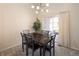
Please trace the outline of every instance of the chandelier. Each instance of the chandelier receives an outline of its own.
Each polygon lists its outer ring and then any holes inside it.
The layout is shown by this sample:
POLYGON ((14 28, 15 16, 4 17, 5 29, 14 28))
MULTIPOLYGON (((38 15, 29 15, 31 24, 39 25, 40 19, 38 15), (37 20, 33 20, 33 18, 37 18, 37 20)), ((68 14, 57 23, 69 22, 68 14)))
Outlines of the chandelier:
POLYGON ((47 12, 48 14, 49 10, 48 11, 49 4, 47 3, 35 3, 30 6, 32 7, 30 8, 35 9, 35 13, 37 14, 41 12, 47 12))

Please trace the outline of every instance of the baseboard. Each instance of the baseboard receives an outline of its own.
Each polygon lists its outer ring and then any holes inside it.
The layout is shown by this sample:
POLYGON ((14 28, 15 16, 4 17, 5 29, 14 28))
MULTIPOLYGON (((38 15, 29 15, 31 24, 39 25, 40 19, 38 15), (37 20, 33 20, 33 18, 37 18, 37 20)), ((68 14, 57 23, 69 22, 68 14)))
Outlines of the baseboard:
MULTIPOLYGON (((12 45, 8 47, 1 50, 0 51, 1 52, 14 47, 21 45, 22 44, 14 44, 16 45, 12 45)), ((64 47, 67 48, 74 50, 79 51, 79 49, 78 48, 68 47, 64 47)), ((61 46, 63 47, 65 46, 59 45, 57 46, 61 46)))
POLYGON ((66 47, 62 45, 57 45, 63 47, 74 50, 79 51, 79 49, 77 48, 70 47, 66 47))
POLYGON ((0 50, 0 52, 4 51, 11 48, 21 45, 22 44, 14 44, 16 45, 12 45, 6 48, 0 50))
POLYGON ((75 48, 71 47, 70 49, 74 50, 79 51, 79 49, 77 48, 75 48))

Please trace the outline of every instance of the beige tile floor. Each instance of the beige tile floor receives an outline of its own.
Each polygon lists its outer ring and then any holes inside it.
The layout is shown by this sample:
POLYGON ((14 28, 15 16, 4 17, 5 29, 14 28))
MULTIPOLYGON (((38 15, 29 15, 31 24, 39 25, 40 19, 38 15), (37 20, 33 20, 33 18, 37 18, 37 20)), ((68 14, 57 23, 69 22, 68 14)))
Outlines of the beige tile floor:
MULTIPOLYGON (((79 51, 74 50, 67 48, 56 45, 55 50, 56 56, 79 56, 79 51)), ((25 52, 22 51, 21 45, 18 46, 13 48, 10 48, 10 49, 0 52, 0 56, 25 56, 25 52)), ((39 49, 34 53, 36 55, 34 56, 39 56, 39 49)), ((31 56, 31 49, 29 49, 29 56, 31 56)), ((49 52, 46 52, 46 56, 49 56, 49 52)), ((52 53, 52 55, 53 55, 53 54, 52 53)))

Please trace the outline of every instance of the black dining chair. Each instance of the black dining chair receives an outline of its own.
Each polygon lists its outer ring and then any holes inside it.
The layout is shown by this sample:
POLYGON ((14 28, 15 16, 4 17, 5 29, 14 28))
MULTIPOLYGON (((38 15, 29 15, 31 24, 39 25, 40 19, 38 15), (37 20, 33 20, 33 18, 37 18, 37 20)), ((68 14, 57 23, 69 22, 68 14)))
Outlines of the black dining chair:
POLYGON ((24 31, 20 32, 22 39, 22 49, 24 53, 24 47, 26 44, 24 34, 27 34, 31 31, 27 30, 22 30, 24 31))
POLYGON ((26 42, 26 55, 28 55, 28 51, 29 49, 28 48, 32 49, 32 56, 34 56, 34 52, 39 48, 40 48, 40 44, 39 46, 36 41, 32 40, 35 39, 31 36, 26 34, 23 36, 25 36, 26 42))
POLYGON ((43 35, 44 36, 49 38, 49 31, 47 30, 41 30, 41 32, 43 35))
POLYGON ((47 50, 50 54, 51 57, 51 50, 53 47, 53 56, 55 56, 55 42, 56 34, 53 34, 53 37, 52 35, 50 39, 44 47, 43 50, 43 55, 45 55, 45 53, 47 50))
POLYGON ((26 45, 25 36, 24 38, 24 33, 22 32, 20 32, 22 39, 22 49, 24 53, 24 45, 26 45))
POLYGON ((25 35, 26 34, 30 33, 30 30, 26 29, 22 31, 25 35))

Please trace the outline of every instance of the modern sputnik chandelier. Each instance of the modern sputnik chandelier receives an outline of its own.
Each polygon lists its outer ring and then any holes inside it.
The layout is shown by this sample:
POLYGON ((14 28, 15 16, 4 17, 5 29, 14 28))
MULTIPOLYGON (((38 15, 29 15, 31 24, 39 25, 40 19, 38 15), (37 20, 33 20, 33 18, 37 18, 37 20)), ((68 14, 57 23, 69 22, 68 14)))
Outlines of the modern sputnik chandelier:
POLYGON ((47 12, 48 14, 49 10, 48 11, 49 4, 47 3, 35 3, 30 6, 32 7, 30 8, 35 9, 35 13, 37 14, 41 12, 47 12))

